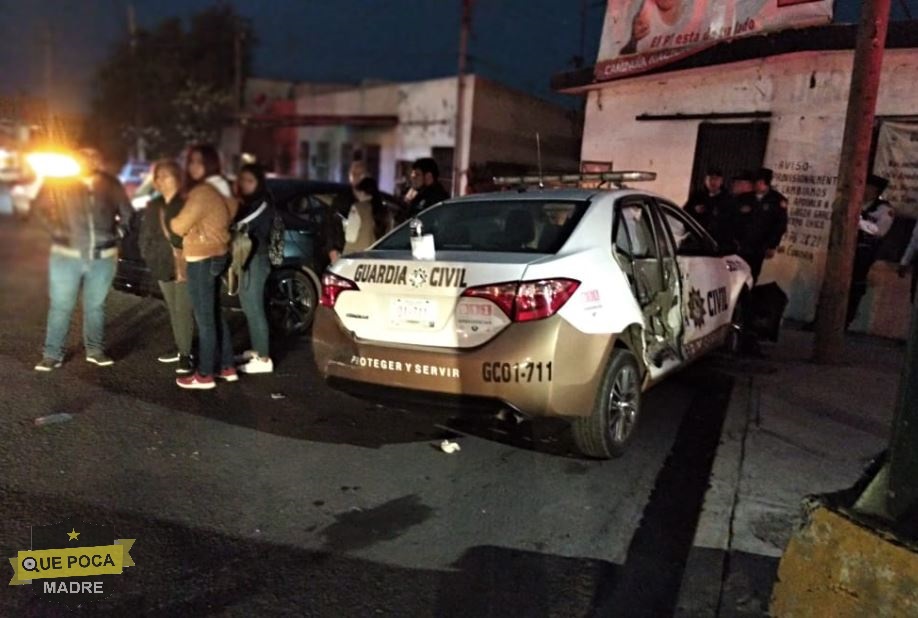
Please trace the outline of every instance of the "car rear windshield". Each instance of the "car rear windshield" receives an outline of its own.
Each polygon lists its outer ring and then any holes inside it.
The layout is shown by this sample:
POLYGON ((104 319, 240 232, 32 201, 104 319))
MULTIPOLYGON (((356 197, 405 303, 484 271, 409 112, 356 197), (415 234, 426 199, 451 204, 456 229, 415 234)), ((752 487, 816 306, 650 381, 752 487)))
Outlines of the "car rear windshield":
MULTIPOLYGON (((580 201, 495 200, 491 201, 462 201, 443 204, 422 212, 418 217, 423 225, 423 234, 433 234, 437 250, 463 251, 522 252, 554 254, 563 246, 588 206, 588 202, 580 201)), ((375 250, 410 250, 410 226, 405 223, 376 246, 375 250)))

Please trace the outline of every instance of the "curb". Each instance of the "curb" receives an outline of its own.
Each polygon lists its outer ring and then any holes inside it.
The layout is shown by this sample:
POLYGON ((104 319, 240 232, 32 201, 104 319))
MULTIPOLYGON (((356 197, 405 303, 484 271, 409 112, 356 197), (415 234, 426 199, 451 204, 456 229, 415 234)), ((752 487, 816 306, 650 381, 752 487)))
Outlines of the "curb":
POLYGON ((720 441, 711 470, 710 482, 697 523, 693 544, 687 559, 675 609, 674 616, 682 618, 717 616, 719 610, 727 563, 727 557, 731 547, 733 517, 738 494, 745 451, 745 441, 753 410, 754 384, 752 375, 736 378, 721 432, 720 441))

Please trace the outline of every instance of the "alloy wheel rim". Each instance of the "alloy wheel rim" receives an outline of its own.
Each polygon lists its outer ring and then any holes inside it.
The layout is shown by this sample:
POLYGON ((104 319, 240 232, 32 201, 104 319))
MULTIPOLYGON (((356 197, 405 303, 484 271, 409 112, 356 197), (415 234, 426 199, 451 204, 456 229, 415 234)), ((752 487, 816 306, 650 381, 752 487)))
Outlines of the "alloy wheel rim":
POLYGON ((286 332, 296 332, 304 327, 313 309, 314 301, 305 289, 305 284, 291 277, 286 277, 278 281, 276 288, 278 292, 271 302, 272 307, 286 332))
POLYGON ((633 367, 627 366, 621 369, 615 377, 609 396, 609 428, 610 434, 616 443, 622 443, 629 437, 636 423, 638 412, 638 401, 639 391, 637 381, 637 375, 633 367))

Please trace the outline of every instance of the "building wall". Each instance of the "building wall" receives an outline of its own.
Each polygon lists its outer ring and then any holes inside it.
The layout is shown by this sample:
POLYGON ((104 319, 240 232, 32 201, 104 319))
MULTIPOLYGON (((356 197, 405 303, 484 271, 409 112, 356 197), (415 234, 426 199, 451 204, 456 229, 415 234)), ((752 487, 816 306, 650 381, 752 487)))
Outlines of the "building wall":
POLYGON ((536 170, 538 164, 537 131, 540 139, 543 170, 578 170, 582 125, 577 112, 549 103, 483 78, 477 76, 475 84, 475 95, 472 116, 470 143, 470 163, 474 166, 483 166, 489 163, 506 163, 526 166, 530 170, 536 170))
MULTIPOLYGON (((615 82, 588 93, 582 152, 582 159, 612 161, 616 169, 644 169, 657 172, 659 178, 645 187, 682 203, 688 195, 699 121, 636 121, 640 114, 697 114, 764 111, 772 113, 765 164, 776 171, 775 187, 791 196, 792 223, 777 257, 767 262, 760 281, 776 280, 791 297, 786 316, 806 320, 813 318, 825 262, 828 221, 821 228, 811 212, 804 217, 792 193, 801 189, 820 196, 815 210, 827 210, 834 196, 853 59, 853 52, 809 52, 653 76, 646 76, 615 82), (800 174, 810 177, 810 181, 799 182, 800 174)), ((901 298, 889 289, 902 284, 884 275, 882 268, 875 268, 871 275, 872 284, 853 329, 903 338, 907 328, 907 290, 901 298), (890 306, 891 297, 902 299, 890 306)), ((885 56, 877 115, 918 114, 918 50, 888 50, 885 56)))
MULTIPOLYGON (((388 171, 394 164, 386 165, 393 157, 391 150, 394 139, 394 128, 373 129, 360 129, 342 125, 302 127, 298 128, 298 142, 309 141, 310 160, 302 174, 317 179, 316 161, 319 143, 329 143, 329 156, 328 180, 346 182, 348 177, 340 170, 349 163, 341 160, 342 145, 348 143, 358 147, 364 143, 372 143, 381 145, 380 188, 385 191, 392 191, 393 183, 392 174, 388 171)), ((317 88, 297 87, 297 114, 371 116, 381 115, 396 116, 398 111, 399 87, 396 83, 360 87, 339 88, 327 87, 317 88)))
POLYGON ((358 86, 347 89, 309 89, 303 86, 297 88, 297 114, 304 114, 373 115, 393 115, 397 112, 399 84, 383 84, 363 87, 358 86))
MULTIPOLYGON (((456 145, 455 128, 458 80, 454 77, 417 82, 373 86, 317 93, 301 90, 297 100, 296 114, 379 115, 398 116, 398 126, 382 129, 364 129, 341 126, 298 128, 297 141, 310 141, 310 158, 314 159, 318 142, 328 142, 330 146, 332 180, 347 180, 339 176, 341 143, 370 143, 380 145, 380 188, 395 193, 401 180, 397 171, 399 163, 431 156, 436 148, 454 149, 456 145)), ((535 169, 537 163, 535 133, 541 132, 544 168, 576 168, 579 155, 579 125, 571 122, 568 110, 470 74, 467 78, 464 96, 465 120, 459 155, 462 170, 468 170, 470 165, 493 161, 523 164, 535 169)), ((445 180, 451 178, 452 170, 442 168, 441 173, 445 180)), ((468 178, 462 177, 462 190, 464 194, 468 178)))
MULTIPOLYGON (((412 161, 419 158, 431 156, 433 148, 455 148, 456 143, 455 128, 456 107, 458 90, 458 80, 455 76, 434 80, 402 84, 400 88, 399 119, 395 157, 397 161, 412 161)), ((471 101, 474 95, 474 78, 470 76, 466 78, 465 96, 466 118, 470 118, 471 101)), ((451 178, 452 170, 440 169, 441 175, 446 179, 451 178)), ((469 123, 467 121, 465 134, 467 140, 469 123)), ((450 190, 449 181, 443 183, 450 190)), ((463 168, 467 167, 467 158, 463 168)))

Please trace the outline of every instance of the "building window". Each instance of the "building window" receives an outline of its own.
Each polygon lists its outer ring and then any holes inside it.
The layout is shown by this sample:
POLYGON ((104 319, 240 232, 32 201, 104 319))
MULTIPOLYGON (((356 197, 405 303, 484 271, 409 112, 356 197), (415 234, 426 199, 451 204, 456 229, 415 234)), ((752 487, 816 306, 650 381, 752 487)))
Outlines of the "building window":
POLYGON ((298 161, 298 175, 303 178, 309 178, 310 142, 305 140, 300 142, 299 146, 298 161))
POLYGON ((324 141, 316 143, 316 154, 314 158, 313 165, 316 180, 329 180, 330 164, 330 143, 324 141))
POLYGON ((437 164, 440 173, 439 180, 446 190, 450 193, 452 185, 453 162, 454 156, 454 148, 440 147, 433 147, 431 156, 437 164))
POLYGON ((349 182, 349 172, 351 163, 355 160, 353 144, 346 142, 341 144, 340 149, 340 175, 338 180, 343 183, 349 182))
POLYGON ((366 166, 367 172, 368 175, 378 180, 379 178, 380 169, 381 147, 377 144, 365 144, 363 148, 363 160, 366 166))
POLYGON ((395 191, 397 195, 402 196, 410 189, 410 175, 413 162, 412 160, 398 160, 395 165, 395 172, 394 181, 395 191))

